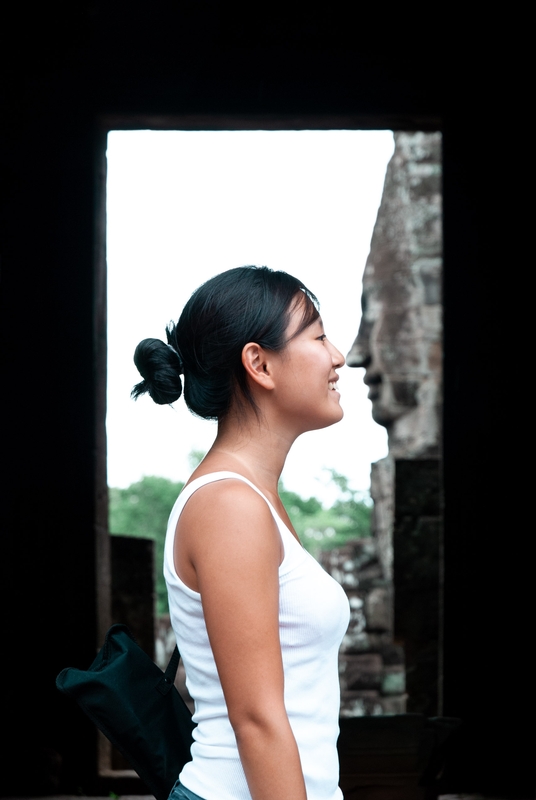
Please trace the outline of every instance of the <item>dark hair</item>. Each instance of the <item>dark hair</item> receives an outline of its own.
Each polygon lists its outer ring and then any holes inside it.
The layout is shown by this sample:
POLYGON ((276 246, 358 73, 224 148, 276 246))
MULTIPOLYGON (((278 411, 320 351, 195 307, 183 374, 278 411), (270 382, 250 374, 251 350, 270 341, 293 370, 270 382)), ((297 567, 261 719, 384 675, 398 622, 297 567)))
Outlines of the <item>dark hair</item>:
POLYGON ((193 413, 205 419, 222 419, 230 409, 233 398, 240 404, 243 400, 255 408, 241 359, 242 349, 247 342, 254 342, 268 350, 280 352, 288 342, 287 331, 291 312, 297 299, 302 299, 303 315, 295 337, 319 317, 317 298, 297 279, 283 271, 274 271, 266 267, 245 266, 229 270, 210 279, 197 289, 186 304, 176 326, 172 323, 166 328, 167 344, 157 339, 145 339, 135 348, 134 361, 144 380, 134 387, 131 394, 135 399, 147 391, 157 404, 169 404, 179 398, 182 392, 181 374, 184 374, 184 394, 186 403, 193 413))

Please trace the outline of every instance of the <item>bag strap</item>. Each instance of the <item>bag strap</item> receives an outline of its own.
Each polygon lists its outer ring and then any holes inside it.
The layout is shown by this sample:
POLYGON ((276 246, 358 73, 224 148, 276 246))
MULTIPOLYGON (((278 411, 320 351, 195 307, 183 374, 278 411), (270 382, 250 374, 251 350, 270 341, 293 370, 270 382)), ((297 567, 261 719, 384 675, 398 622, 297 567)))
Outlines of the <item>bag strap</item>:
POLYGON ((157 689, 162 695, 166 695, 174 684, 175 679, 180 659, 180 653, 176 645, 164 674, 158 684, 157 689))

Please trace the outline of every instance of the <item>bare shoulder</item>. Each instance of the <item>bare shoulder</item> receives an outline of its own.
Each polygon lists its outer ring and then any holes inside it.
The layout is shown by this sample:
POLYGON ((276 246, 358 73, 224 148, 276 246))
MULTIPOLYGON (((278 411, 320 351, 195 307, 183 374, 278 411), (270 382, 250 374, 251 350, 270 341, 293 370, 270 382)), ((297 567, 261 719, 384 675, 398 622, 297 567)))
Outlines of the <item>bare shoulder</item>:
POLYGON ((176 541, 179 548, 183 547, 187 550, 189 559, 194 561, 211 551, 212 555, 225 558, 231 556, 236 559, 237 551, 240 551, 240 562, 251 550, 251 557, 265 558, 276 557, 279 564, 282 548, 282 544, 278 529, 267 502, 250 486, 240 479, 226 478, 205 485, 196 490, 186 503, 178 523, 176 541))
POLYGON ((237 522, 244 515, 248 516, 253 515, 258 519, 274 520, 266 501, 260 496, 258 492, 245 482, 237 478, 226 478, 208 483, 196 490, 187 502, 180 517, 188 520, 192 517, 206 517, 217 516, 220 520, 229 518, 237 522))

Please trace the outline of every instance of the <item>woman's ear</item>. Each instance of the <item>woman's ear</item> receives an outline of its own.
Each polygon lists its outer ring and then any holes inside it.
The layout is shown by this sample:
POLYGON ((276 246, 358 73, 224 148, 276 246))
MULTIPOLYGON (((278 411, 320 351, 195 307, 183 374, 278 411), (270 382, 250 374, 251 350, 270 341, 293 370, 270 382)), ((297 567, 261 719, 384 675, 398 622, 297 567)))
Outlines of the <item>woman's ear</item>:
POLYGON ((250 342, 243 347, 242 354, 242 362, 247 375, 252 380, 258 385, 269 390, 274 388, 270 360, 265 350, 256 343, 250 342))

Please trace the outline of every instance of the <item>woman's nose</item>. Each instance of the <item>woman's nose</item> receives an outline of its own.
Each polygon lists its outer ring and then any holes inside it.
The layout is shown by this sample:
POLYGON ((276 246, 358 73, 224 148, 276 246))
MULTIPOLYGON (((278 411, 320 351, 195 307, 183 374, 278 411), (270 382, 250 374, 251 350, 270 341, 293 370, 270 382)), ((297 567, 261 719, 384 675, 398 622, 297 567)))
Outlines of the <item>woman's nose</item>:
POLYGON ((342 367, 346 363, 345 358, 341 352, 334 345, 330 343, 332 351, 332 359, 334 367, 342 367))

